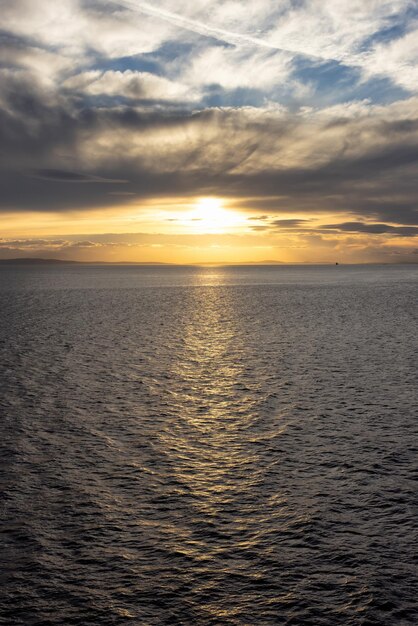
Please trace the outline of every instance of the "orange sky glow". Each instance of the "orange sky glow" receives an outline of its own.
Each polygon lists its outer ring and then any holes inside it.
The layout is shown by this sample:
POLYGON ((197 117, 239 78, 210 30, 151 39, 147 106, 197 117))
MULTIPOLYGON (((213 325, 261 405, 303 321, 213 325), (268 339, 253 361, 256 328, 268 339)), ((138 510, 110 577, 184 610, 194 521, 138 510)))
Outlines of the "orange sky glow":
MULTIPOLYGON (((40 256, 90 262, 101 262, 230 263, 273 261, 287 263, 379 262, 382 255, 396 245, 397 260, 407 259, 412 247, 410 240, 383 233, 377 236, 366 233, 341 233, 331 229, 326 233, 320 225, 332 223, 337 218, 328 214, 309 215, 296 213, 268 216, 245 208, 245 201, 212 196, 207 197, 152 200, 138 204, 134 201, 121 205, 86 212, 72 211, 63 213, 45 212, 4 215, 3 220, 3 240, 16 248, 17 256, 40 256)), ((340 214, 337 219, 350 222, 354 217, 340 214)))

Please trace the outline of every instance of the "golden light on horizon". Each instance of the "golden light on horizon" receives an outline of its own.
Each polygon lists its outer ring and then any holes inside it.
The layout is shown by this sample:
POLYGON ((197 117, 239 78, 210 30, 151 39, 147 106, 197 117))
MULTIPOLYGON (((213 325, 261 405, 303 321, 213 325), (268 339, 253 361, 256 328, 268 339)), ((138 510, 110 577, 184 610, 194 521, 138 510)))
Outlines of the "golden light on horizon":
POLYGON ((396 261, 409 259, 416 246, 412 238, 396 236, 396 222, 387 222, 395 229, 387 233, 375 234, 366 232, 354 233, 322 229, 322 224, 355 222, 357 218, 352 214, 285 212, 267 212, 261 208, 254 208, 254 199, 202 195, 130 200, 124 203, 90 209, 55 212, 28 211, 3 215, 0 242, 0 257, 36 257, 93 262, 208 263, 237 263, 276 261, 284 263, 325 263, 338 261, 347 262, 377 262, 391 254, 396 261))

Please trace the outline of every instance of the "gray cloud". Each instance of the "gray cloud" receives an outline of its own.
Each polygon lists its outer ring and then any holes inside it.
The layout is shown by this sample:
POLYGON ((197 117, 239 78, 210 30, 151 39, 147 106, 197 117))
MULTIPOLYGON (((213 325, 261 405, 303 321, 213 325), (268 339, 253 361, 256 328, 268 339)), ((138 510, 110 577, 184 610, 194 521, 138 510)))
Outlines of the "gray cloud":
POLYGON ((241 197, 253 196, 246 206, 273 213, 301 211, 314 212, 329 211, 353 213, 413 225, 417 220, 417 198, 418 132, 413 133, 407 121, 414 122, 416 101, 389 112, 382 110, 370 121, 370 109, 366 106, 335 133, 329 126, 330 110, 323 122, 319 114, 313 129, 311 120, 296 113, 219 110, 210 109, 194 112, 165 110, 157 111, 125 106, 107 109, 81 107, 78 101, 64 100, 43 91, 40 87, 24 77, 8 77, 2 99, 5 105, 0 112, 0 140, 4 149, 1 176, 3 192, 0 204, 4 209, 26 209, 34 205, 39 208, 59 210, 111 205, 112 199, 93 188, 95 183, 119 184, 127 179, 131 182, 129 192, 141 197, 213 193, 241 197), (286 157, 298 145, 300 153, 296 163, 288 163, 286 157), (37 180, 23 180, 22 171, 35 173, 37 180), (74 182, 90 182, 74 190, 74 182), (59 193, 50 183, 60 180, 59 193), (318 163, 316 155, 320 148, 324 157, 318 163), (71 184, 71 202, 65 193, 71 184), (172 148, 172 136, 178 140, 172 148))
MULTIPOLYGON (((63 32, 33 28, 42 21, 42 8, 53 13, 55 8, 45 2, 36 10, 23 2, 6 2, 4 8, 5 31, 0 34, 0 186, 0 212, 29 210, 62 211, 108 207, 120 202, 160 197, 206 195, 211 194, 235 198, 243 209, 258 210, 278 229, 310 227, 292 214, 351 214, 353 221, 323 227, 344 232, 412 236, 418 220, 418 100, 414 98, 385 106, 362 102, 350 102, 325 109, 285 107, 266 101, 260 109, 243 105, 229 108, 190 105, 190 92, 180 102, 184 88, 204 94, 210 89, 199 69, 206 62, 220 85, 236 78, 239 90, 248 78, 239 73, 239 59, 268 92, 281 59, 250 50, 240 51, 246 39, 242 33, 225 47, 188 38, 193 52, 180 62, 178 48, 183 42, 171 17, 155 11, 145 19, 150 32, 142 30, 129 10, 92 0, 83 3, 67 2, 63 4, 75 23, 61 24, 63 32), (167 75, 162 82, 156 69, 153 83, 141 90, 150 73, 135 69, 128 72, 90 70, 99 57, 109 62, 141 53, 154 62, 167 44, 172 44, 172 56, 165 60, 167 75), (97 72, 95 89, 86 89, 84 81, 89 71, 97 72), (172 97, 163 102, 160 91, 164 86, 173 88, 172 97), (118 97, 120 88, 134 99, 129 105, 118 97), (147 103, 135 101, 135 94, 152 98, 147 103), (209 64, 210 58, 223 59, 225 64, 209 64), (129 180, 126 191, 119 188, 129 180)), ((333 49, 332 58, 350 58, 359 41, 344 20, 356 20, 334 1, 334 17, 345 34, 344 42, 337 29, 328 32, 309 8, 309 3, 299 3, 294 10, 303 12, 308 23, 315 25, 316 40, 310 43, 294 37, 300 55, 315 56, 314 43, 321 41, 333 49)), ((203 24, 204 4, 200 0, 192 10, 181 3, 189 25, 203 24)), ((225 7, 219 2, 213 3, 213 32, 231 34, 231 28, 222 29, 225 7)), ((392 10, 387 2, 377 16, 368 8, 362 9, 378 29, 392 10)), ((279 24, 264 33, 268 46, 276 48, 280 29, 279 24)), ((328 1, 323 3, 321 14, 326 23, 330 14, 328 1)), ((269 3, 265 18, 277 13, 277 3, 269 3)), ((357 61, 371 73, 370 61, 358 56, 357 61)), ((406 3, 397 0, 395 8, 401 17, 406 3)), ((282 11, 291 26, 293 18, 283 6, 282 11)), ((303 88, 292 74, 296 90, 303 88)), ((292 71, 286 62, 282 72, 292 71)), ((264 229, 260 223, 252 229, 264 229)), ((205 25, 203 35, 210 33, 205 25)))
POLYGON ((321 229, 345 232, 357 233, 380 234, 389 234, 404 237, 411 237, 418 236, 418 227, 411 226, 403 227, 397 226, 397 227, 382 223, 344 222, 346 223, 322 225, 321 229))
POLYGON ((270 224, 273 226, 281 229, 286 228, 292 229, 295 228, 302 227, 306 226, 309 222, 311 220, 301 219, 281 219, 279 220, 275 220, 270 224))
POLYGON ((89 184, 93 183, 106 184, 123 184, 128 182, 127 180, 121 179, 104 178, 99 176, 94 176, 86 174, 82 174, 66 170, 48 169, 40 169, 28 173, 29 176, 43 180, 47 180, 59 182, 72 183, 80 183, 89 184))

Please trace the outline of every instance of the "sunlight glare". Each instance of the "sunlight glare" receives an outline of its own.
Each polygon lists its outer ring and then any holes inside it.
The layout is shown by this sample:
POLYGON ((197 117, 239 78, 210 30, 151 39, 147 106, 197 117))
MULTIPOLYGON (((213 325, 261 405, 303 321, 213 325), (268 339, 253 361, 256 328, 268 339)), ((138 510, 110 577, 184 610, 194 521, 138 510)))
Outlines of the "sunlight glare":
POLYGON ((194 232, 203 234, 222 233, 227 231, 235 226, 242 224, 243 219, 239 213, 230 210, 223 207, 222 199, 213 197, 205 197, 198 200, 194 208, 189 215, 192 222, 194 232))

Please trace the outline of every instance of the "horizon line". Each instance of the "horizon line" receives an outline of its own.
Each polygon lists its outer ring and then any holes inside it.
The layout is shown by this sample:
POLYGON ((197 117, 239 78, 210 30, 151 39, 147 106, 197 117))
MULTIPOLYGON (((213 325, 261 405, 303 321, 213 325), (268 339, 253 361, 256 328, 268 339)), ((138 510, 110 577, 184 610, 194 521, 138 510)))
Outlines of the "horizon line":
POLYGON ((8 258, 0 259, 0 264, 47 264, 107 265, 150 266, 188 267, 211 266, 307 266, 322 265, 331 266, 378 265, 417 265, 418 261, 376 261, 354 262, 330 261, 302 261, 286 262, 275 260, 249 261, 214 261, 182 262, 139 261, 88 261, 69 259, 62 259, 50 257, 14 257, 8 258))

